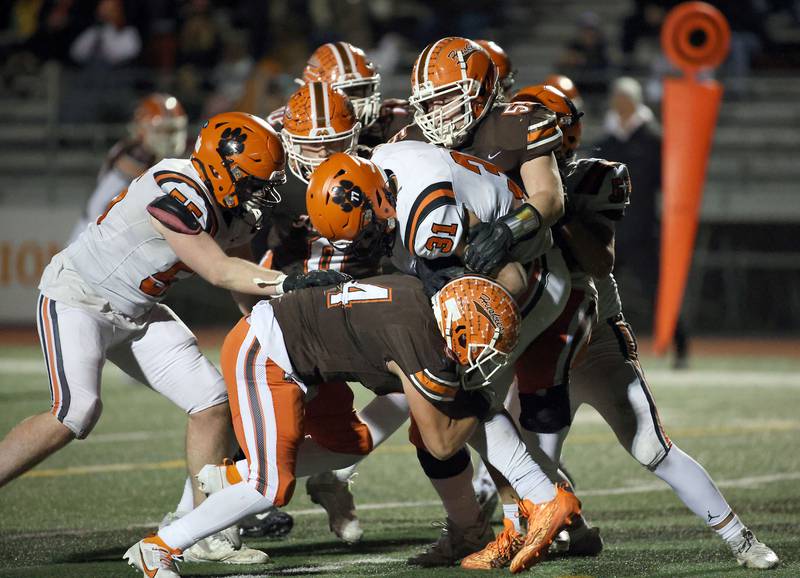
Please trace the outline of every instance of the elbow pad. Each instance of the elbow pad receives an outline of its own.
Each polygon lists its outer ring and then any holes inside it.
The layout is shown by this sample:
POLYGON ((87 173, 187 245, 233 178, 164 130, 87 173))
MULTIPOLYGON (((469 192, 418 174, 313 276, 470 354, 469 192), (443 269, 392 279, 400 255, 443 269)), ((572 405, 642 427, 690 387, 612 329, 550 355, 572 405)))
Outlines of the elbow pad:
POLYGON ((178 233, 190 235, 198 235, 203 229, 196 216, 186 206, 173 196, 169 195, 162 195, 150 203, 147 207, 148 213, 166 227, 171 230, 178 233))
POLYGON ((522 240, 533 237, 539 230, 542 225, 542 217, 538 210, 530 204, 526 203, 498 220, 502 222, 510 229, 512 237, 512 244, 515 244, 522 240))

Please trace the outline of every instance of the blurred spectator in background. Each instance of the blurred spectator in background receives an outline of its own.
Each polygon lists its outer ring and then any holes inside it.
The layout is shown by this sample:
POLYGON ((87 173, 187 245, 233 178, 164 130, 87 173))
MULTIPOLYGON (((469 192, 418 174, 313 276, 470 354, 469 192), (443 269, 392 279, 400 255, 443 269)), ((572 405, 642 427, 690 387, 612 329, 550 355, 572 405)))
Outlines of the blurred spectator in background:
POLYGON ((133 97, 134 72, 131 65, 141 52, 142 44, 138 29, 128 24, 123 0, 101 0, 96 4, 95 21, 79 34, 70 47, 70 55, 79 68, 70 82, 66 82, 63 98, 60 103, 62 108, 62 119, 68 122, 77 123, 96 121, 110 122, 124 120, 124 111, 129 110, 133 97))
POLYGON ((139 54, 141 50, 141 39, 136 28, 127 24, 123 5, 121 0, 102 0, 97 4, 96 15, 96 22, 77 37, 70 47, 70 55, 75 62, 84 65, 96 65, 100 68, 107 69, 134 60, 139 54))
MULTIPOLYGON (((624 222, 617 227, 615 237, 615 273, 618 279, 622 298, 626 305, 626 317, 637 327, 652 328, 659 272, 659 236, 660 228, 658 214, 659 193, 661 186, 661 130, 651 109, 643 103, 642 84, 630 77, 621 77, 614 82, 610 92, 609 107, 604 124, 604 135, 597 147, 602 158, 625 163, 629 168, 633 192, 624 222)), ((688 351, 685 323, 680 320, 676 334, 676 367, 686 367, 688 351)))
POLYGON ((601 27, 600 17, 594 12, 584 12, 579 19, 576 35, 569 42, 565 51, 561 56, 557 68, 575 81, 583 93, 592 93, 605 92, 607 88, 608 77, 610 72, 610 63, 606 36, 601 27))
POLYGON ((223 50, 223 32, 212 11, 209 0, 189 0, 183 7, 181 14, 178 34, 177 73, 177 90, 190 115, 194 117, 202 114, 204 103, 204 95, 213 88, 210 72, 220 60, 223 50))
POLYGON ((172 95, 160 93, 153 93, 142 99, 137 106, 129 127, 129 136, 114 145, 109 152, 98 175, 97 184, 78 223, 73 230, 69 242, 73 241, 85 230, 87 226, 107 209, 113 199, 126 190, 132 180, 150 167, 164 158, 181 158, 187 149, 187 117, 179 101, 172 95))
POLYGON ((674 0, 633 0, 634 7, 633 12, 626 16, 621 23, 621 34, 620 41, 623 60, 623 69, 630 70, 635 67, 635 50, 641 38, 657 39, 666 13, 678 1, 674 0))

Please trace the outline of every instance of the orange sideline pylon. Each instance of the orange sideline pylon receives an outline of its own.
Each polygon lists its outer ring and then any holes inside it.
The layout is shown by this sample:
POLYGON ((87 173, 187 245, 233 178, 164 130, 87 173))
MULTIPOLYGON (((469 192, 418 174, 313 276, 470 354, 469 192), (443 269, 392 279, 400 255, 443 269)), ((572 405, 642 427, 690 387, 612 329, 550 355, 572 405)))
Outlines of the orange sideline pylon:
POLYGON ((698 81, 695 76, 697 71, 717 67, 727 55, 730 35, 727 20, 717 9, 703 2, 687 2, 677 6, 668 14, 661 32, 662 48, 670 61, 684 72, 684 78, 665 78, 662 108, 663 130, 662 161, 662 209, 659 281, 654 328, 654 349, 657 354, 664 354, 671 343, 682 304, 696 237, 706 171, 723 90, 722 86, 714 80, 698 81))

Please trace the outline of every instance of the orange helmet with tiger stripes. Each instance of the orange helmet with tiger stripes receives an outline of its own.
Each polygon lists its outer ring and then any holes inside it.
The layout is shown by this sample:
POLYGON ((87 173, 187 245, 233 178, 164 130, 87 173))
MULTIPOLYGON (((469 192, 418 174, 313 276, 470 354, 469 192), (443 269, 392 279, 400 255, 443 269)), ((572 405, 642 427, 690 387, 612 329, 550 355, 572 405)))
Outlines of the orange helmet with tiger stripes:
POLYGON ((159 159, 182 157, 185 153, 187 146, 187 116, 183 107, 176 97, 163 93, 152 93, 142 99, 135 109, 131 131, 147 150, 159 159))
POLYGON ((393 191, 386 174, 379 167, 369 160, 342 153, 334 153, 312 173, 306 193, 306 209, 314 228, 338 249, 347 252, 379 236, 393 231, 395 224, 395 203, 393 191))
POLYGON ((191 162, 218 204, 227 209, 235 209, 239 212, 251 213, 258 223, 265 207, 280 201, 280 196, 275 187, 286 182, 284 151, 277 133, 261 118, 243 112, 229 112, 216 115, 205 122, 201 129, 191 156, 191 162))
POLYGON ((303 82, 325 82, 345 93, 353 105, 356 115, 364 127, 377 120, 381 104, 380 77, 376 67, 363 50, 347 42, 334 42, 321 45, 312 53, 303 72, 303 82))
POLYGON ((311 82, 299 88, 290 98, 284 112, 283 125, 280 135, 287 153, 289 168, 302 182, 307 182, 315 168, 334 152, 350 153, 355 150, 361 128, 349 99, 339 90, 326 83, 318 82, 311 82))
POLYGON ((411 77, 412 93, 409 102, 415 110, 414 120, 428 139, 435 144, 451 147, 461 143, 490 108, 497 92, 497 70, 489 54, 475 42, 462 37, 447 37, 428 45, 418 57, 413 68, 411 77))
POLYGON ((461 382, 465 389, 487 386, 497 372, 506 365, 513 350, 517 346, 521 325, 521 318, 518 306, 512 296, 497 282, 482 276, 466 275, 452 280, 431 298, 433 309, 439 328, 448 346, 461 366, 465 368, 461 382))
POLYGON ((579 111, 571 99, 556 87, 545 84, 527 86, 521 89, 512 97, 512 102, 533 102, 543 105, 556 114, 557 120, 562 132, 562 145, 555 155, 562 160, 570 160, 576 153, 581 141, 582 128, 581 119, 583 112, 579 111))
POLYGON ((504 98, 510 98, 511 94, 510 92, 515 81, 516 72, 512 67, 511 61, 506 51, 494 41, 481 39, 474 41, 485 49, 490 56, 497 69, 498 82, 500 93, 504 98))

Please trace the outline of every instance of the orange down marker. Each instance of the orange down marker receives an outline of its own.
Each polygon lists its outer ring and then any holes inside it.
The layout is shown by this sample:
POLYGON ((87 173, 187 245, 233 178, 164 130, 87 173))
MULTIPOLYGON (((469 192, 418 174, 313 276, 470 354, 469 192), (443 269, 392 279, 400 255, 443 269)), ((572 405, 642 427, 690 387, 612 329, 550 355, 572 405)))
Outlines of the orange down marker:
POLYGON ((716 68, 726 57, 729 47, 730 33, 728 22, 719 10, 703 2, 686 2, 675 7, 666 17, 661 33, 661 46, 668 59, 685 74, 682 78, 665 78, 662 108, 663 128, 662 167, 662 209, 659 281, 654 329, 654 349, 657 354, 665 353, 672 341, 682 304, 696 237, 706 171, 723 90, 721 84, 713 80, 697 81, 697 71, 716 68))

